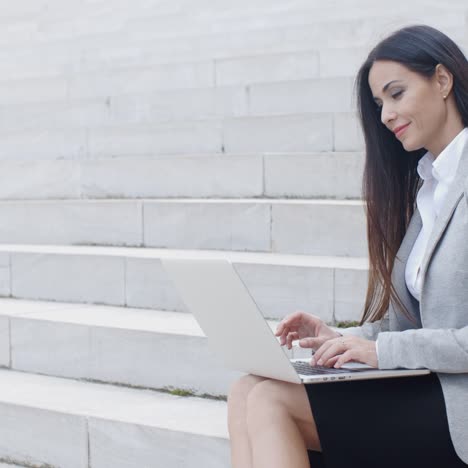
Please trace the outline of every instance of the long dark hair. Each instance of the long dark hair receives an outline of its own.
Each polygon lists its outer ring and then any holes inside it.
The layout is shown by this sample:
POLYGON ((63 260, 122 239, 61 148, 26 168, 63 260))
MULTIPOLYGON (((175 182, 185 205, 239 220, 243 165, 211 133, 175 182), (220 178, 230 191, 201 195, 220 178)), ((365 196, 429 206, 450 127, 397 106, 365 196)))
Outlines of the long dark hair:
POLYGON ((426 25, 412 25, 398 30, 377 44, 372 50, 359 70, 355 83, 358 112, 365 142, 365 165, 362 190, 366 208, 369 257, 369 276, 366 300, 361 325, 366 321, 373 321, 383 318, 391 301, 409 318, 411 318, 392 285, 391 274, 397 252, 402 241, 415 208, 416 195, 421 182, 417 170, 418 161, 427 151, 423 148, 411 152, 406 151, 394 135, 381 121, 380 112, 377 108, 368 81, 369 71, 376 60, 389 60, 397 62, 426 78, 432 77, 438 64, 444 65, 453 75, 453 92, 457 107, 462 117, 464 126, 468 126, 468 63, 463 51, 447 36, 438 30, 426 25))

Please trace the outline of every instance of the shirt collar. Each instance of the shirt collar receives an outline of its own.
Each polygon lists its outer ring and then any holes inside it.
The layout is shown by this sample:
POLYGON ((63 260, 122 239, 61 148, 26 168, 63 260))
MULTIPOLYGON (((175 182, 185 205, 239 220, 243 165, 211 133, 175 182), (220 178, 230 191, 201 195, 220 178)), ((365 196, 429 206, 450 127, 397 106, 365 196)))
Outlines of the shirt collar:
POLYGON ((463 154, 465 146, 468 144, 468 129, 466 126, 444 149, 436 159, 433 154, 428 151, 419 161, 417 169, 418 173, 423 180, 434 178, 439 182, 451 183, 455 177, 461 155, 463 154))
POLYGON ((425 155, 419 160, 417 168, 417 171, 422 180, 426 180, 431 179, 433 178, 432 171, 432 165, 435 160, 434 156, 428 150, 425 155))
POLYGON ((433 163, 433 176, 440 182, 451 183, 455 177, 461 155, 462 155, 464 147, 468 140, 468 128, 465 127, 449 144, 440 154, 433 163))

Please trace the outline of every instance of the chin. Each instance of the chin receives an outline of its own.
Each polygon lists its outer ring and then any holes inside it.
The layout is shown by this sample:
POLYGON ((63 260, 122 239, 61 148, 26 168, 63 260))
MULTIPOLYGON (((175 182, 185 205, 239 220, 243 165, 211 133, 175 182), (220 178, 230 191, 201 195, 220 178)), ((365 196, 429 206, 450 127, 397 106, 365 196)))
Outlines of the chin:
POLYGON ((416 151, 424 147, 422 145, 418 145, 413 143, 404 141, 402 144, 403 148, 408 152, 416 151))

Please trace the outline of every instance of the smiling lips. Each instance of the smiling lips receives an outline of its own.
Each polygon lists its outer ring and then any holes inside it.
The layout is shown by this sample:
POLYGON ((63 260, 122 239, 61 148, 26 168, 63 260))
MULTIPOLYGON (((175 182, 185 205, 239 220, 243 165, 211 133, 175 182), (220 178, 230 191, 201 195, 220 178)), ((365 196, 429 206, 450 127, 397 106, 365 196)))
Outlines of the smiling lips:
POLYGON ((394 132, 397 138, 398 137, 402 134, 402 133, 410 124, 408 122, 408 124, 398 127, 395 130, 394 128, 394 132))

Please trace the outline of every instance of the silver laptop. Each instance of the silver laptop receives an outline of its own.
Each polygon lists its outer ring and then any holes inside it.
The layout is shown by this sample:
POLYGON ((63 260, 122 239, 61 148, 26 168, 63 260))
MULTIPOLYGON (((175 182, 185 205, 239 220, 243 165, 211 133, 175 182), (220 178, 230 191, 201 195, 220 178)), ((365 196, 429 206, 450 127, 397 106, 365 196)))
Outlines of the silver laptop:
POLYGON ((290 359, 274 334, 230 261, 226 259, 196 259, 162 258, 161 262, 175 286, 188 309, 195 317, 208 339, 209 348, 223 359, 227 367, 247 373, 295 383, 317 383, 363 379, 398 377, 427 374, 431 371, 425 369, 415 369, 379 370, 367 365, 355 362, 348 363, 339 369, 310 365, 310 359, 290 359))

